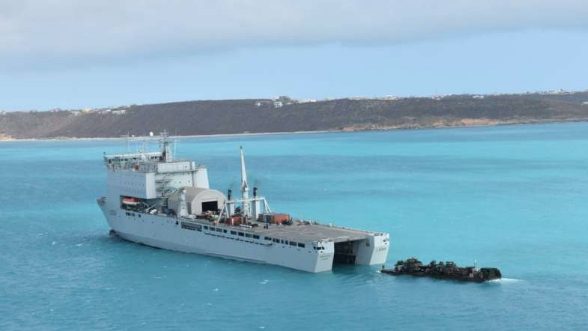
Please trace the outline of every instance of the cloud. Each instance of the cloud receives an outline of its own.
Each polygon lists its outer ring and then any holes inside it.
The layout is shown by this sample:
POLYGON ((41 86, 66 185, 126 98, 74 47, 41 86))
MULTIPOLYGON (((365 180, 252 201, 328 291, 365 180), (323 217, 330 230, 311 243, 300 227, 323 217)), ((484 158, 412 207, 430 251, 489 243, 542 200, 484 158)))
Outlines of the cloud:
POLYGON ((256 46, 318 44, 323 43, 351 43, 388 44, 487 31, 505 31, 535 28, 541 29, 562 28, 588 28, 588 5, 585 0, 328 0, 61 0, 0 0, 0 59, 8 60, 23 59, 70 59, 100 58, 111 59, 180 52, 195 52, 256 46))

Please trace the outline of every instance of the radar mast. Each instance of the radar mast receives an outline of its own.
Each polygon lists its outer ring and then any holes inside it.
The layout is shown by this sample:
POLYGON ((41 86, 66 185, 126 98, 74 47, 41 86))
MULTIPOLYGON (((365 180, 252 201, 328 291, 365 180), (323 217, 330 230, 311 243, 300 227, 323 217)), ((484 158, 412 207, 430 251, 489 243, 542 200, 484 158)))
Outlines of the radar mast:
POLYGON ((245 164, 244 154, 242 146, 240 148, 241 174, 241 182, 242 204, 242 212, 245 218, 250 216, 250 210, 248 189, 247 176, 245 164))

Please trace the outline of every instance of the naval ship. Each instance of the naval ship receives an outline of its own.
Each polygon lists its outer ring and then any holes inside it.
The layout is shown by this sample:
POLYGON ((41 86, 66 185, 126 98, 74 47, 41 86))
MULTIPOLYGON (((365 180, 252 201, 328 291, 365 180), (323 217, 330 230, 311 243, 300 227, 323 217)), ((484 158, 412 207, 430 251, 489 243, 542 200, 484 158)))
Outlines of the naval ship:
POLYGON ((111 233, 130 241, 158 248, 280 266, 303 271, 316 273, 332 270, 333 264, 347 264, 370 265, 385 263, 389 247, 389 233, 373 232, 321 224, 311 221, 296 219, 285 213, 272 212, 266 200, 254 186, 250 195, 243 150, 240 149, 241 197, 233 197, 230 189, 226 195, 220 191, 210 188, 207 167, 190 160, 174 159, 172 141, 165 133, 158 138, 159 151, 142 151, 120 154, 104 155, 104 163, 107 173, 107 193, 97 201, 111 229, 111 233))

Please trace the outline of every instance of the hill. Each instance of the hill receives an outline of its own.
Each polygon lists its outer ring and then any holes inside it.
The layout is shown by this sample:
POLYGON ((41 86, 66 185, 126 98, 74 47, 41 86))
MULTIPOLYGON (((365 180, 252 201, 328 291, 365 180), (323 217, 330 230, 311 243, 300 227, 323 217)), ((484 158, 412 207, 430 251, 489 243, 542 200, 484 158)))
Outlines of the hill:
POLYGON ((435 97, 387 98, 353 98, 317 101, 298 101, 283 97, 277 100, 261 99, 202 101, 193 101, 131 106, 108 109, 74 110, 60 110, 41 112, 0 112, 0 139, 118 137, 122 135, 146 135, 149 131, 158 132, 165 129, 176 135, 193 135, 334 130, 357 130, 484 125, 588 120, 588 91, 496 95, 455 95, 435 97))

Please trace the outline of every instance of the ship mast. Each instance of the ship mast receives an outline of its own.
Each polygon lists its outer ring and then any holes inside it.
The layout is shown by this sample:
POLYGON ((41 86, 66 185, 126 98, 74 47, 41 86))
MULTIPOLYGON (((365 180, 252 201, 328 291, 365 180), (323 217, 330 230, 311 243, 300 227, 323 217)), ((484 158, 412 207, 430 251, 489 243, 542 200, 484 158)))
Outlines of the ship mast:
POLYGON ((173 160, 173 153, 170 145, 171 143, 168 137, 168 133, 165 129, 160 135, 161 135, 162 155, 164 163, 165 162, 172 162, 173 160))
POLYGON ((240 148, 241 174, 241 183, 242 205, 242 212, 245 217, 246 218, 250 216, 250 208, 249 201, 247 177, 245 163, 244 154, 242 146, 240 148))

